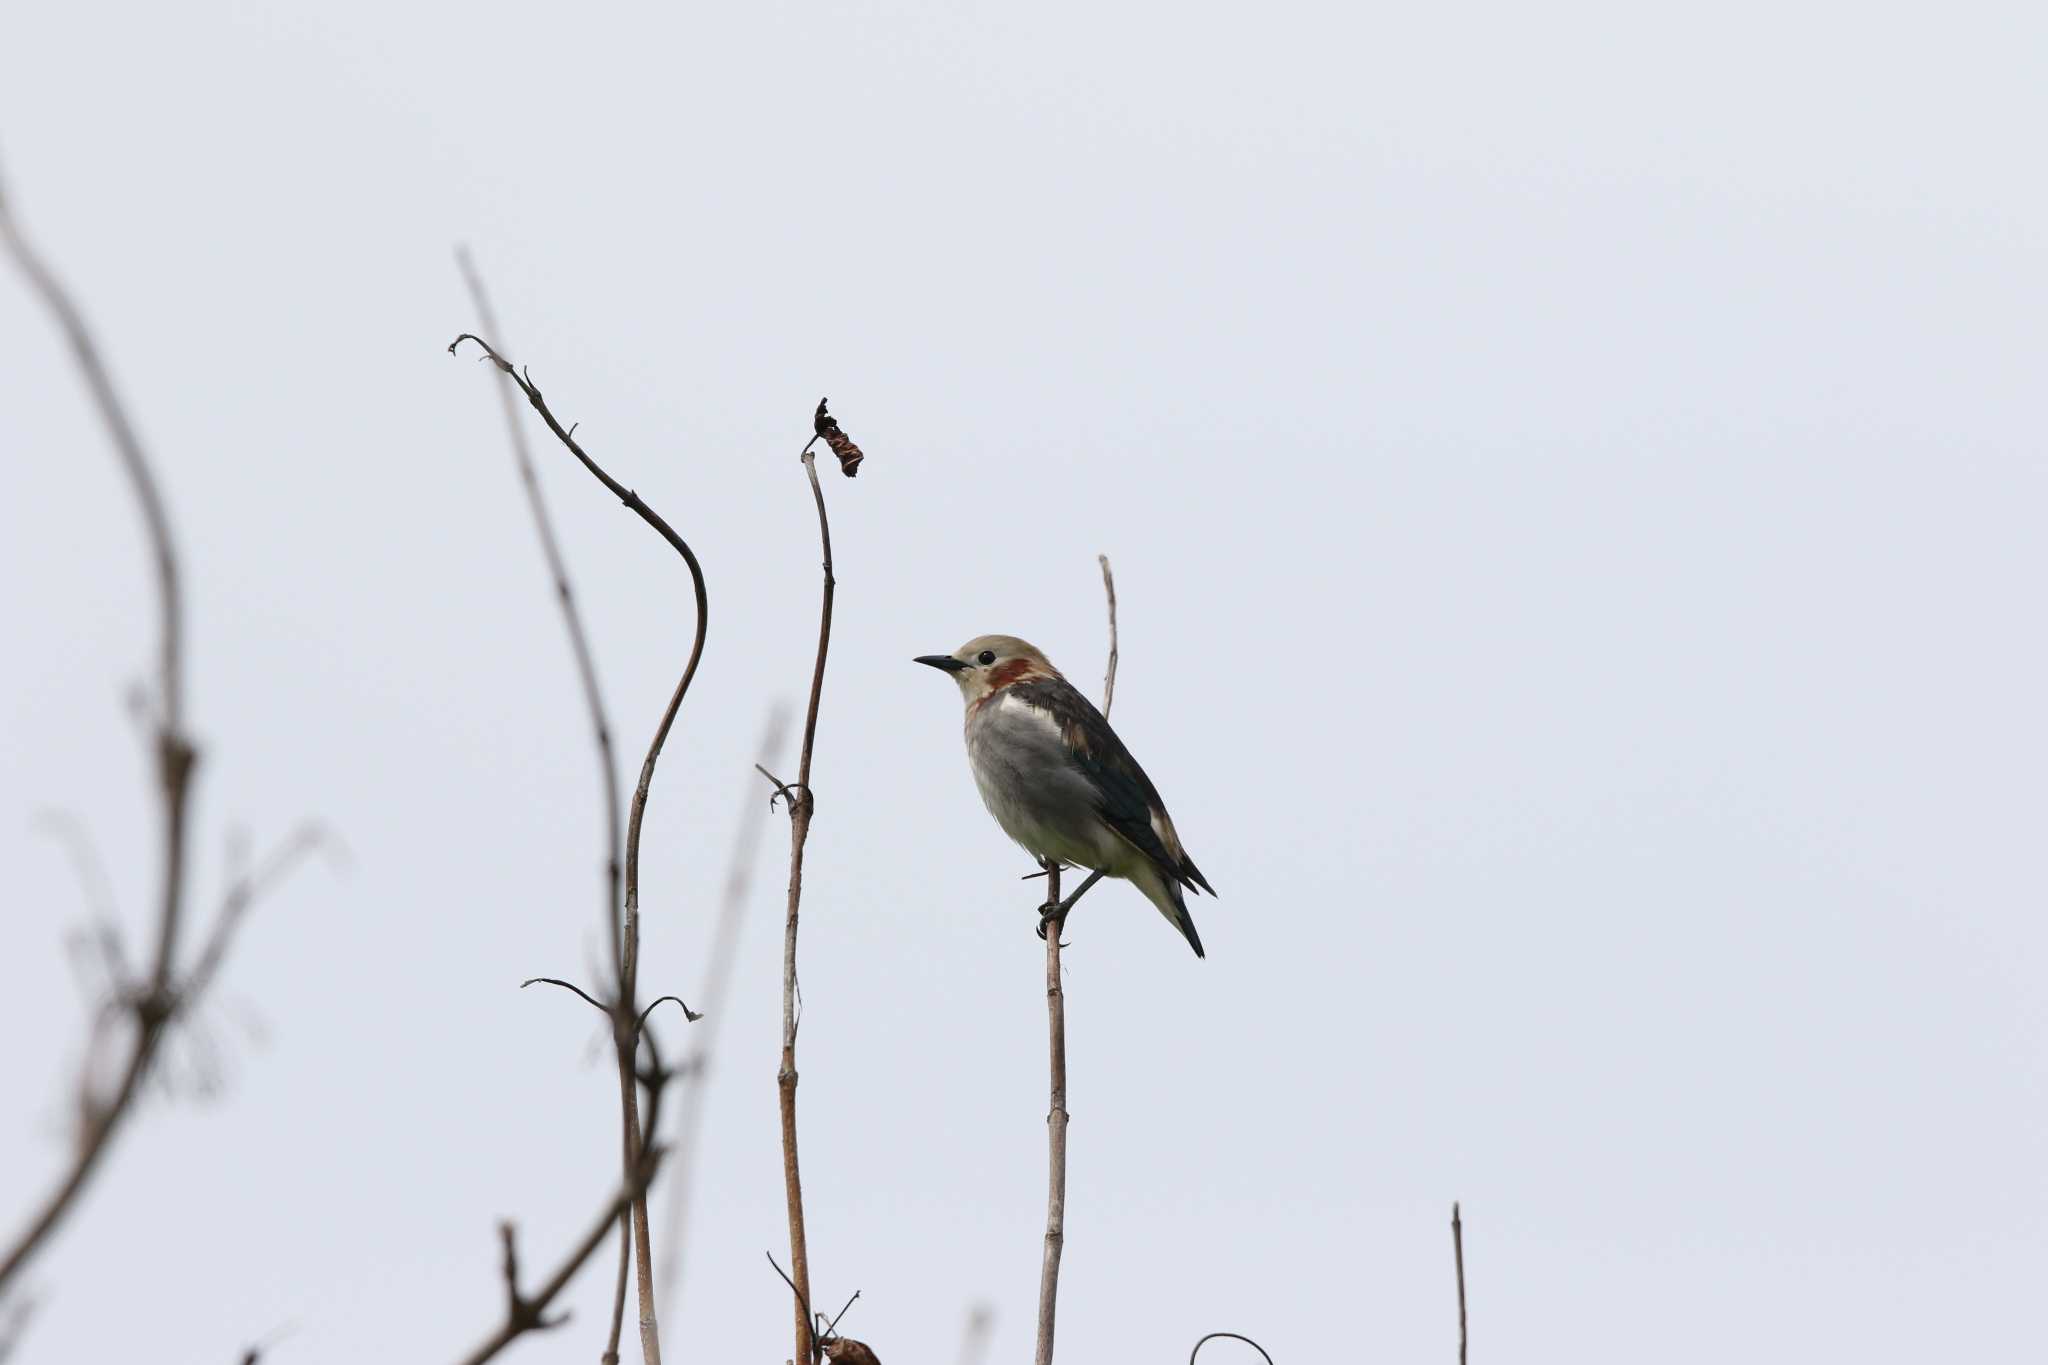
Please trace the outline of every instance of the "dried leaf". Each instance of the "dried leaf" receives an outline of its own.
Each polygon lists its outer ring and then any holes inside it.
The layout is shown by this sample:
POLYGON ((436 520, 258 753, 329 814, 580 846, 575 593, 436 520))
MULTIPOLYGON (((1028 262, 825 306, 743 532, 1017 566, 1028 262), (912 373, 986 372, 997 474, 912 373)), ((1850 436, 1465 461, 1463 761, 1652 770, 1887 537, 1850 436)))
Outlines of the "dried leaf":
POLYGON ((879 1365, 878 1356, 866 1345, 858 1341, 842 1337, 835 1337, 824 1346, 826 1359, 834 1365, 879 1365))
POLYGON ((864 457, 863 453, 842 430, 835 419, 827 411, 827 400, 821 398, 814 419, 814 433, 826 441, 839 461, 843 473, 850 478, 855 476, 864 457))

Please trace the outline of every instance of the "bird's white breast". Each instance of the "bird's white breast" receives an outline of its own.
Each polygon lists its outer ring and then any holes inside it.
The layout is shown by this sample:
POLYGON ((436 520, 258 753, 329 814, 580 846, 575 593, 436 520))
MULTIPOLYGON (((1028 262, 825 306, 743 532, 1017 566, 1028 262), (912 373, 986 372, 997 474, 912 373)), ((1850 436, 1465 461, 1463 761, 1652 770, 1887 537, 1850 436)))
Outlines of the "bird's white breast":
POLYGON ((1092 868, 1106 867, 1118 854, 1122 844, 1098 814, 1095 790, 1071 758, 1058 721, 1050 714, 1002 691, 968 712, 965 737, 972 771, 984 803, 1003 830, 1030 853, 1092 868))

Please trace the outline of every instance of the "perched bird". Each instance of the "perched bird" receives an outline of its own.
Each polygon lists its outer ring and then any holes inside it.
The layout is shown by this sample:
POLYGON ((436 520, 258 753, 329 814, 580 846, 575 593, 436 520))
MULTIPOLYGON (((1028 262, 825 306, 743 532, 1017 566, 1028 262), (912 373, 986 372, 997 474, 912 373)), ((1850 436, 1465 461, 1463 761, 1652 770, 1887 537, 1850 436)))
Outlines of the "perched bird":
POLYGON ((1198 957, 1206 955, 1185 903, 1183 888, 1215 893, 1184 849, 1155 787, 1094 705, 1033 646, 1013 636, 991 635, 972 639, 954 654, 921 656, 914 661, 951 673, 966 703, 965 736, 971 769, 985 804, 1007 835, 1040 860, 1076 865, 1134 883, 1185 937, 1198 957))

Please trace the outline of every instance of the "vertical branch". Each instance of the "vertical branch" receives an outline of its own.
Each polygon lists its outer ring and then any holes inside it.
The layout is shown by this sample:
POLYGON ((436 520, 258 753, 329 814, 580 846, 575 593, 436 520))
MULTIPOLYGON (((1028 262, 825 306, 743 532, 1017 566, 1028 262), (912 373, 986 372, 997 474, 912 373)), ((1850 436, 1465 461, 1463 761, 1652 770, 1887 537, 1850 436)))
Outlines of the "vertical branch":
POLYGON ((1467 1348, 1466 1294, 1462 1245, 1462 1227, 1459 1204, 1454 1201, 1451 1227, 1453 1236, 1458 1308, 1458 1355, 1459 1365, 1466 1365, 1467 1348))
POLYGON ((617 988, 609 1009, 621 1088, 623 1163, 629 1190, 631 1238, 636 1263, 640 1335, 646 1365, 659 1365, 660 1359, 645 1181, 636 1181, 646 1144, 639 1115, 634 1061, 643 1035, 636 1007, 639 942, 639 851, 642 826, 656 763, 700 663, 708 626, 708 596, 701 566, 690 546, 635 491, 618 482, 589 456, 557 419, 528 375, 516 368, 480 337, 464 332, 449 345, 453 355, 463 340, 473 340, 500 371, 515 383, 561 444, 609 491, 665 539, 684 561, 691 577, 696 611, 693 641, 684 670, 660 718, 642 764, 627 818, 617 988))
MULTIPOLYGON (((569 642, 594 738, 605 817, 605 880, 601 921, 616 980, 624 980, 620 921, 622 818, 618 771, 611 730, 588 639, 517 408, 516 387, 509 375, 500 373, 499 388, 504 419, 517 470, 569 642)), ((632 1248, 629 1210, 621 1210, 619 1262, 609 1338, 602 1360, 616 1363, 622 1328, 628 1265, 632 1248)), ((457 249, 456 258, 480 323, 491 336, 502 339, 502 331, 483 282, 466 247, 457 249)), ((628 1168, 635 1160, 630 1134, 636 1121, 632 1094, 622 1095, 622 1147, 628 1168)))
MULTIPOLYGON (((815 465, 815 436, 800 455, 814 498, 819 523, 822 554, 822 591, 818 641, 794 788, 785 788, 791 820, 791 851, 784 936, 781 1053, 777 1077, 785 1191, 793 1282, 796 1289, 794 1362, 809 1365, 817 1358, 813 1326, 802 1303, 809 1301, 810 1285, 796 1123, 798 996, 797 951, 804 854, 814 808, 811 780, 815 735, 827 659, 836 584, 826 507, 815 465)), ((824 405, 821 401, 819 426, 823 425, 824 405)))
MULTIPOLYGON (((1050 1365, 1053 1358, 1059 1269, 1063 1251, 1067 1156, 1066 1035, 1060 960, 1062 919, 1059 864, 1049 861, 1047 868, 1046 996, 1048 1009, 1050 1092, 1048 1119, 1048 1191, 1046 1226, 1042 1253, 1035 1365, 1050 1365)), ((1111 707, 1119 658, 1115 587, 1108 556, 1098 554, 1108 606, 1109 648, 1105 678, 1103 712, 1106 719, 1111 707)), ((1075 893, 1077 899, 1100 875, 1094 872, 1075 893)))
POLYGON ((188 793, 197 754, 184 725, 183 604, 179 563, 160 486, 80 310, 16 225, 4 192, 0 190, 0 238, 62 330, 141 510, 155 573, 159 641, 153 741, 161 827, 161 865, 155 941, 146 983, 124 983, 134 1024, 128 1055, 112 1095, 88 1107, 71 1163, 17 1238, 0 1250, 0 1290, 12 1280, 72 1207, 133 1101, 180 1001, 173 978, 185 905, 188 793))
MULTIPOLYGON (((1063 1247, 1067 1154, 1066 1057, 1064 1003, 1060 969, 1061 925, 1055 916, 1046 931, 1045 985, 1049 1026, 1050 1101, 1047 1119, 1049 1167, 1046 1224, 1043 1243, 1034 1365, 1050 1365, 1053 1355, 1058 1278, 1063 1247)), ((1060 901, 1060 865, 1055 861, 1047 861, 1047 909, 1056 911, 1060 901)))

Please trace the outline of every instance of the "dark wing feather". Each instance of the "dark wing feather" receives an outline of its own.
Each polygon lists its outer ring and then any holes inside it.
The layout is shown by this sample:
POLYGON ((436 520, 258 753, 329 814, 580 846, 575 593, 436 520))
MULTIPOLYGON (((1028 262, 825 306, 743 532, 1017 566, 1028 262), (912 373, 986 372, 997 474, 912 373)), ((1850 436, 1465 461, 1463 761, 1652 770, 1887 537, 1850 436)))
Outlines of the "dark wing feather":
POLYGON ((1185 886, 1216 894, 1182 847, 1173 823, 1154 785, 1093 703, 1063 678, 1044 678, 1013 684, 1010 690, 1022 701, 1051 715, 1061 728, 1072 761, 1090 781, 1098 796, 1098 811, 1111 826, 1170 877, 1185 886), (1165 837, 1154 826, 1155 814, 1165 837))

